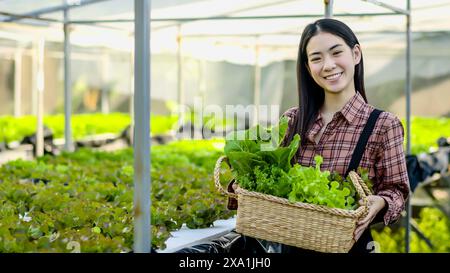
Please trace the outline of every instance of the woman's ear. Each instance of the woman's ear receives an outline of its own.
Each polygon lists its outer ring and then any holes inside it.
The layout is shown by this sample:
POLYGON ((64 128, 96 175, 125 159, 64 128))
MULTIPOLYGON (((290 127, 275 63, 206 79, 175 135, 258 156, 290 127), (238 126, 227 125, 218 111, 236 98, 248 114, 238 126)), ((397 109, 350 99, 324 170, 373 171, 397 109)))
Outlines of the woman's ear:
POLYGON ((361 48, 359 44, 355 44, 355 47, 354 45, 352 52, 353 50, 353 54, 355 65, 358 65, 360 63, 361 59, 361 54, 362 56, 361 49, 361 48))

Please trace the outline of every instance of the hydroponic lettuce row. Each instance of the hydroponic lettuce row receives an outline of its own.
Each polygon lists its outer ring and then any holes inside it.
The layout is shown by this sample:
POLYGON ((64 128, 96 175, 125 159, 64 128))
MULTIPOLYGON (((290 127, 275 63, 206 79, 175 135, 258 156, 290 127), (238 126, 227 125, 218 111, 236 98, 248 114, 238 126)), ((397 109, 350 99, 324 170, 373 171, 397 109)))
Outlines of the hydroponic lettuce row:
MULTIPOLYGON (((82 149, 74 153, 64 153, 58 157, 44 156, 35 161, 12 161, 0 166, 0 252, 70 252, 75 250, 71 246, 79 244, 81 252, 128 252, 132 250, 133 242, 133 188, 134 184, 133 153, 131 149, 109 153, 82 149)), ((152 206, 151 210, 152 236, 152 247, 164 250, 166 241, 170 236, 170 232, 177 230, 184 224, 190 228, 199 228, 210 227, 215 220, 231 218, 235 212, 226 209, 226 199, 216 191, 213 181, 213 161, 222 155, 223 141, 182 141, 171 144, 152 147, 152 167, 151 171, 152 187, 152 206)), ((231 174, 223 173, 224 185, 231 179, 231 174)))
MULTIPOLYGON (((94 114, 80 114, 72 115, 72 131, 74 140, 78 140, 90 135, 106 133, 114 133, 118 134, 124 130, 130 123, 130 118, 128 113, 116 113, 104 114, 96 113, 94 114)), ((422 152, 428 152, 431 147, 437 148, 437 139, 441 137, 450 137, 450 118, 412 117, 411 122, 411 150, 412 154, 418 154, 422 152)), ((32 116, 15 117, 9 116, 2 116, 0 119, 0 144, 3 143, 7 144, 14 141, 21 141, 24 137, 35 133, 36 129, 36 117, 32 116)), ((179 115, 160 116, 151 114, 151 134, 155 135, 168 133, 179 126, 179 115)), ((233 120, 221 119, 206 115, 201 120, 193 114, 185 116, 184 123, 202 124, 206 129, 217 130, 229 128, 233 128, 233 120)), ((55 138, 64 138, 64 116, 60 114, 58 115, 50 115, 44 117, 44 124, 52 130, 55 138)), ((406 127, 405 120, 401 120, 405 129, 406 127)))
MULTIPOLYGON (((73 139, 78 140, 91 135, 107 133, 120 134, 130 123, 130 116, 126 113, 114 113, 106 114, 96 113, 94 114, 77 114, 71 116, 73 139)), ((35 116, 11 117, 13 116, 2 116, 0 119, 0 142, 9 143, 15 141, 20 141, 26 136, 34 134, 36 131, 37 121, 35 116)), ((167 116, 155 115, 151 114, 151 134, 155 135, 168 133, 176 128, 178 120, 178 116, 174 115, 167 116)), ((60 114, 58 115, 49 115, 44 117, 44 124, 52 131, 54 138, 64 138, 64 116, 60 114)))
MULTIPOLYGON (((356 208, 358 196, 354 187, 350 180, 343 179, 339 174, 328 171, 321 171, 320 167, 324 159, 319 155, 315 157, 315 166, 305 167, 297 163, 291 166, 291 160, 299 147, 300 137, 297 133, 288 147, 280 147, 281 142, 286 132, 288 124, 287 117, 282 117, 277 125, 271 129, 267 129, 259 125, 244 131, 233 132, 227 136, 224 152, 228 158, 238 183, 242 187, 250 191, 254 191, 289 199, 292 202, 301 202, 327 206, 333 208, 352 209, 356 208)), ((360 175, 368 182, 368 174, 359 168, 360 175)))

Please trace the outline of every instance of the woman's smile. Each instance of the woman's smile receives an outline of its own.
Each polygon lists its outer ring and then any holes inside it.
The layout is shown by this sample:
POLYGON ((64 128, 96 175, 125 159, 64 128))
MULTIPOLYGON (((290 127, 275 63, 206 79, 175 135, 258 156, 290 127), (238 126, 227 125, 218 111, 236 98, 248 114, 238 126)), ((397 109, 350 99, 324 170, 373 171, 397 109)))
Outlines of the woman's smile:
POLYGON ((338 80, 343 73, 344 72, 340 72, 338 73, 333 74, 323 77, 323 78, 328 81, 334 81, 338 80))

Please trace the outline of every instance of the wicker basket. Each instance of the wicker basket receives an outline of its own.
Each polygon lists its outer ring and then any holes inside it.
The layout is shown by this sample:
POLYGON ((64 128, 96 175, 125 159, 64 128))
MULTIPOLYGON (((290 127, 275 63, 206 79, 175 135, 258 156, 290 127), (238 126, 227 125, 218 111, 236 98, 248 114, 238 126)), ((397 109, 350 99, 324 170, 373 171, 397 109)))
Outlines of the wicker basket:
POLYGON ((235 190, 236 194, 225 191, 219 180, 221 164, 224 160, 229 165, 227 157, 223 156, 218 159, 215 167, 214 176, 216 188, 225 195, 238 199, 238 204, 236 228, 237 232, 248 236, 320 252, 348 252, 355 242, 354 237, 354 232, 358 221, 367 215, 368 210, 367 201, 367 195, 371 193, 360 177, 354 172, 350 172, 349 176, 364 204, 355 210, 347 210, 299 202, 293 203, 286 199, 256 192, 248 191, 239 187, 235 190))

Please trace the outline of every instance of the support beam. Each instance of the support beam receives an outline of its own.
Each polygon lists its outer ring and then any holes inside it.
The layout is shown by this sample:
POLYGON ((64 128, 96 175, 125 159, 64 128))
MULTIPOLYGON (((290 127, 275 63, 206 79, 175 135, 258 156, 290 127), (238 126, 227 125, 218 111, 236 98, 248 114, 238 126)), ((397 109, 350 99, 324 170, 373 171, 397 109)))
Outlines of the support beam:
MULTIPOLYGON (((170 18, 154 18, 150 20, 153 22, 167 22, 172 21, 182 23, 193 21, 206 20, 248 20, 271 19, 285 19, 308 18, 321 18, 325 15, 321 14, 316 14, 300 15, 294 14, 296 15, 284 15, 262 16, 218 16, 206 17, 194 18, 196 17, 188 18, 180 18, 176 17, 170 18)), ((398 16, 398 13, 389 12, 384 13, 348 13, 334 14, 333 17, 356 17, 389 16, 398 16)), ((134 21, 131 19, 112 19, 108 20, 76 20, 70 21, 70 23, 77 24, 85 24, 108 23, 129 23, 134 21)))
POLYGON ((261 67, 259 62, 260 52, 259 37, 256 37, 255 42, 255 54, 254 75, 254 108, 253 121, 252 126, 256 126, 259 122, 260 107, 261 95, 261 67))
MULTIPOLYGON (((70 152, 74 150, 74 145, 73 145, 71 125, 72 106, 71 73, 71 53, 70 30, 70 25, 67 23, 64 23, 63 27, 64 35, 64 115, 65 125, 64 130, 65 144, 64 149, 70 152)), ((64 9, 64 21, 67 22, 69 19, 69 11, 64 9)))
POLYGON ((44 55, 45 41, 41 38, 38 43, 37 52, 37 76, 36 80, 37 104, 37 120, 36 143, 36 157, 44 156, 44 132, 43 128, 44 110, 44 55))
POLYGON ((38 42, 37 40, 33 40, 31 44, 31 63, 32 61, 31 68, 31 72, 32 70, 31 76, 32 80, 31 85, 31 115, 37 116, 37 86, 38 65, 38 42))
POLYGON ((110 112, 110 107, 109 94, 111 90, 110 89, 110 80, 109 82, 110 74, 110 61, 109 56, 105 51, 102 56, 101 67, 102 65, 102 79, 103 81, 102 86, 104 86, 100 89, 101 97, 101 112, 104 114, 109 114, 110 112))
POLYGON ((21 96, 22 90, 22 57, 23 51, 20 47, 15 50, 14 61, 14 116, 17 117, 21 116, 22 112, 21 108, 22 104, 21 96))
POLYGON ((184 106, 185 104, 185 99, 183 87, 183 72, 182 68, 183 64, 182 55, 182 43, 181 26, 182 25, 178 24, 177 33, 177 38, 176 36, 177 42, 177 102, 179 106, 184 106))
POLYGON ((135 10, 135 101, 135 119, 134 142, 134 247, 134 253, 149 253, 151 245, 151 234, 150 215, 151 201, 150 197, 151 191, 150 164, 150 63, 150 0, 134 0, 135 10))
MULTIPOLYGON (((6 12, 0 11, 0 15, 4 16, 8 16, 10 18, 15 18, 14 22, 15 21, 23 19, 31 19, 36 20, 53 23, 58 23, 62 22, 60 20, 45 18, 43 18, 36 16, 23 15, 6 12)), ((8 21, 8 19, 0 19, 0 22, 11 22, 13 21, 8 21)))
MULTIPOLYGON (((406 107, 406 154, 411 154, 411 105, 410 107, 411 99, 412 84, 411 73, 411 46, 412 42, 411 33, 411 18, 410 11, 411 7, 410 4, 410 0, 407 0, 407 9, 408 13, 406 16, 406 87, 405 89, 406 107)), ((410 223, 412 212, 411 205, 410 201, 412 197, 412 192, 410 191, 408 199, 406 205, 406 221, 405 244, 405 252, 408 253, 410 252, 410 237, 411 227, 410 223)))
MULTIPOLYGON (((266 3, 259 4, 257 5, 253 5, 249 7, 241 8, 228 11, 224 13, 218 14, 215 16, 227 16, 231 14, 240 13, 250 11, 257 9, 272 7, 277 5, 284 4, 291 2, 297 1, 299 0, 281 0, 281 1, 266 3)), ((164 28, 177 26, 173 24, 171 24, 163 27, 164 28)), ((153 30, 157 30, 161 28, 156 28, 153 30)))
POLYGON ((377 0, 363 0, 363 1, 371 3, 379 6, 393 11, 397 14, 410 15, 410 9, 406 9, 406 10, 393 6, 377 0))
POLYGON ((130 57, 130 99, 129 103, 130 121, 130 136, 129 134, 130 140, 130 145, 133 145, 134 141, 134 136, 133 134, 135 126, 134 125, 134 76, 135 78, 134 69, 134 50, 131 50, 130 57))
POLYGON ((29 19, 33 19, 49 21, 59 21, 57 20, 48 19, 44 18, 40 18, 39 16, 60 11, 64 11, 73 8, 80 7, 105 1, 110 1, 108 0, 81 0, 77 1, 66 1, 67 3, 57 6, 44 8, 23 14, 1 14, 10 17, 0 20, 0 22, 11 22, 27 18, 29 19))
POLYGON ((333 0, 324 0, 325 10, 325 18, 329 18, 333 17, 333 0))

